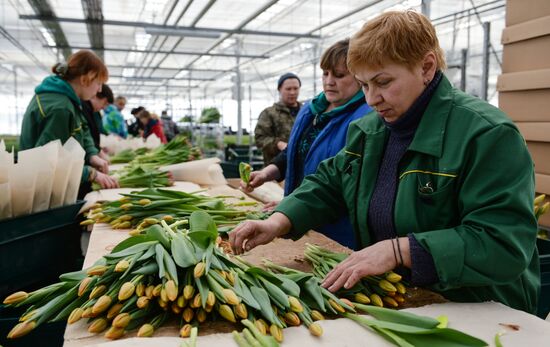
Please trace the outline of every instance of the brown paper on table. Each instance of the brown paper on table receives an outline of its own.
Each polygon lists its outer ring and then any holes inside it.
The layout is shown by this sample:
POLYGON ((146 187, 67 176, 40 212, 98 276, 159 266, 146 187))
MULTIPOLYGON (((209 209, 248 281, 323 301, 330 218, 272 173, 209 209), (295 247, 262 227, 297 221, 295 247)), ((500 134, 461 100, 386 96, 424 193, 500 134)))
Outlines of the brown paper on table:
POLYGON ((67 205, 75 203, 78 193, 82 176, 84 163, 84 158, 86 154, 85 150, 82 147, 72 136, 63 146, 70 155, 71 160, 70 163, 70 172, 68 177, 67 188, 64 199, 64 205, 67 205))
POLYGON ((172 173, 174 180, 181 181, 186 181, 204 185, 223 185, 227 184, 221 166, 219 165, 220 159, 216 158, 209 158, 170 165, 159 168, 162 171, 169 171, 172 173))
POLYGON ((52 192, 53 183, 58 160, 58 154, 61 147, 61 142, 58 140, 54 140, 45 145, 18 152, 18 162, 31 168, 32 171, 36 172, 35 190, 33 200, 32 212, 39 212, 49 209, 52 192))

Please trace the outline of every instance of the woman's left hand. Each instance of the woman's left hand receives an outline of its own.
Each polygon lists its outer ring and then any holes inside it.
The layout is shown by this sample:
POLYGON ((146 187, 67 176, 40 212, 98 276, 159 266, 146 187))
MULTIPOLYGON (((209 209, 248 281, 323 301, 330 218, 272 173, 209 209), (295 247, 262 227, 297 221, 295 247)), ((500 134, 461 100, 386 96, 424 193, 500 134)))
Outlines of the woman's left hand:
MULTIPOLYGON (((343 287, 347 289, 351 288, 362 278, 369 275, 378 275, 394 269, 397 265, 393 249, 395 241, 391 239, 387 239, 376 243, 359 251, 354 252, 331 271, 322 282, 322 286, 333 292, 335 292, 343 287)), ((408 254, 408 238, 400 238, 402 255, 408 254)))
POLYGON ((90 165, 97 169, 99 171, 107 175, 109 171, 108 166, 108 162, 97 155, 94 155, 89 158, 90 165))

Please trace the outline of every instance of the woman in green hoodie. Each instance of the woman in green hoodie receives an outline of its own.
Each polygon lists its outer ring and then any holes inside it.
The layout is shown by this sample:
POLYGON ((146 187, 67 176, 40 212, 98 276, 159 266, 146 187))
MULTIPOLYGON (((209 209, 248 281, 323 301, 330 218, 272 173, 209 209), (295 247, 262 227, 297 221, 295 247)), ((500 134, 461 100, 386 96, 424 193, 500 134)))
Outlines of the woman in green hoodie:
POLYGON ((63 144, 72 136, 79 142, 85 151, 85 165, 82 176, 82 182, 96 182, 103 188, 114 188, 118 186, 117 181, 108 175, 108 162, 99 157, 89 130, 88 124, 82 112, 81 100, 89 100, 101 90, 102 83, 106 82, 108 78, 108 70, 100 58, 90 51, 82 50, 71 55, 66 63, 59 63, 53 66, 52 71, 55 75, 47 76, 35 90, 35 94, 28 106, 23 119, 20 140, 20 149, 24 150, 40 146, 58 138, 63 144))

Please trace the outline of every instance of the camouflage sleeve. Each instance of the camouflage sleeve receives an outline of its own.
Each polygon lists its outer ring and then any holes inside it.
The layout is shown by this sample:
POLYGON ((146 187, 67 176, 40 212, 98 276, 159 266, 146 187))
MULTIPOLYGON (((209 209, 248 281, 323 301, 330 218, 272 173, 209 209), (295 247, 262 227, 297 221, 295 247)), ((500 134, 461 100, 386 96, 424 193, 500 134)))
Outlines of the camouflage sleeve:
POLYGON ((256 146, 264 152, 270 158, 274 156, 279 152, 277 146, 278 139, 273 132, 273 118, 271 113, 266 109, 260 114, 255 130, 255 140, 256 146))

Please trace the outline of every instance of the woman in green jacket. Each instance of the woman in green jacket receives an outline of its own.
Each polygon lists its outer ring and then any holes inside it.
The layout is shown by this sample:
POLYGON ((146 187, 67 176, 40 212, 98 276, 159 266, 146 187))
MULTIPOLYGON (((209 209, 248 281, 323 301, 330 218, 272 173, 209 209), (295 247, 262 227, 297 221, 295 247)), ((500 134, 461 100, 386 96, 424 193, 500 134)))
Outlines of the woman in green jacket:
POLYGON ((535 312, 540 286, 538 255, 535 245, 537 227, 533 211, 534 185, 533 164, 522 137, 510 119, 498 109, 453 87, 444 75, 445 61, 432 24, 421 13, 407 12, 386 12, 369 22, 351 39, 347 65, 362 85, 368 103, 377 113, 378 117, 364 117, 349 126, 346 146, 338 155, 321 163, 316 173, 306 178, 301 186, 281 202, 267 221, 249 221, 237 227, 229 237, 236 254, 284 235, 298 237, 319 225, 328 223, 344 212, 349 213, 358 242, 364 249, 353 253, 324 278, 323 286, 332 291, 353 286, 362 277, 397 269, 414 285, 427 286, 453 301, 474 302, 494 300, 528 312, 535 312))
POLYGON ((108 78, 108 71, 100 58, 90 51, 82 50, 71 55, 66 63, 58 63, 52 69, 54 75, 46 77, 35 90, 35 94, 28 106, 23 119, 20 140, 20 149, 23 150, 40 146, 57 139, 64 143, 72 136, 78 141, 85 151, 85 165, 82 176, 82 182, 96 182, 103 188, 114 188, 118 186, 117 181, 108 175, 108 162, 99 157, 89 130, 88 124, 82 111, 81 100, 89 100, 101 90, 102 83, 106 82, 108 78))

